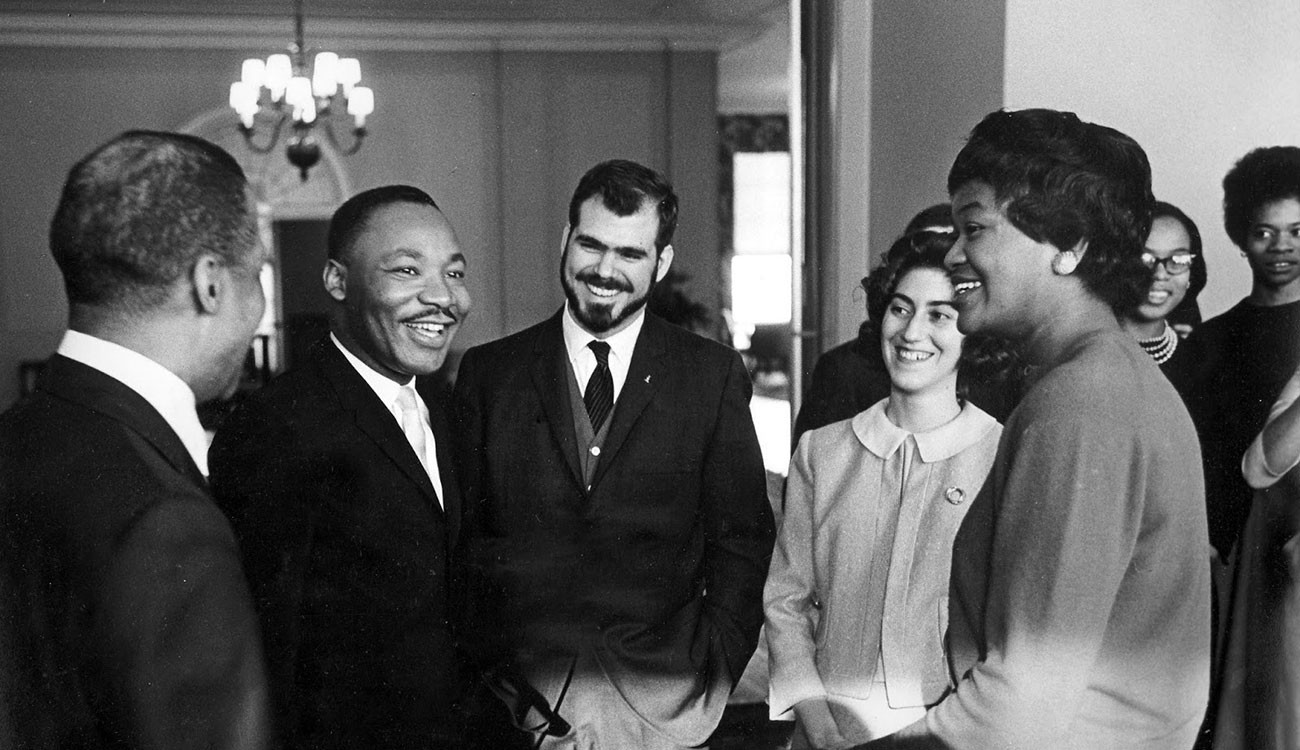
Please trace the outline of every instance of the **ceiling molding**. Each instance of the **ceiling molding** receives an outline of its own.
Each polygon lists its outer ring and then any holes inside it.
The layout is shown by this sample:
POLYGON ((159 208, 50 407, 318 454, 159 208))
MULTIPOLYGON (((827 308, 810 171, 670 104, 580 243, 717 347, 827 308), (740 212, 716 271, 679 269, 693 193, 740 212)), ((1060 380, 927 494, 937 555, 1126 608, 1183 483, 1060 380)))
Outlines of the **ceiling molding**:
MULTIPOLYGON (((351 51, 634 51, 663 49, 725 51, 761 34, 765 27, 760 18, 748 23, 635 21, 630 22, 369 20, 312 18, 306 34, 309 46, 351 51)), ((292 39, 292 28, 282 20, 251 16, 64 14, 0 12, 0 46, 114 48, 224 49, 281 48, 292 39)))

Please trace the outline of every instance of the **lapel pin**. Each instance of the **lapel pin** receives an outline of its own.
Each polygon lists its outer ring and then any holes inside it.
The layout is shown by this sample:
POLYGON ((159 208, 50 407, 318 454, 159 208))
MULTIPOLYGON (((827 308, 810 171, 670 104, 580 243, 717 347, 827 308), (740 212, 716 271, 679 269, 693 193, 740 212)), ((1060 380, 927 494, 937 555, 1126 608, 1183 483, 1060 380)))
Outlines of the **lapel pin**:
POLYGON ((959 505, 964 502, 964 491, 958 487, 948 487, 945 492, 945 497, 950 504, 959 505))
POLYGON ((648 384, 651 382, 651 375, 647 375, 644 380, 645 383, 648 384))

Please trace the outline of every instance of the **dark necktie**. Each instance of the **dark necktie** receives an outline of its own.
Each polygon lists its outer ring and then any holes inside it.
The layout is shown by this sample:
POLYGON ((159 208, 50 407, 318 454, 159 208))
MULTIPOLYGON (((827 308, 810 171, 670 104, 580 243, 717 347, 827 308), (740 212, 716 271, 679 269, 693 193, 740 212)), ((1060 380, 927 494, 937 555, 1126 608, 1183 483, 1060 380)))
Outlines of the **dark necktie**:
POLYGON ((586 386, 584 393, 584 401, 594 432, 598 432, 611 411, 614 400, 614 387, 608 364, 610 347, 606 342, 595 340, 588 345, 596 357, 597 365, 586 386))

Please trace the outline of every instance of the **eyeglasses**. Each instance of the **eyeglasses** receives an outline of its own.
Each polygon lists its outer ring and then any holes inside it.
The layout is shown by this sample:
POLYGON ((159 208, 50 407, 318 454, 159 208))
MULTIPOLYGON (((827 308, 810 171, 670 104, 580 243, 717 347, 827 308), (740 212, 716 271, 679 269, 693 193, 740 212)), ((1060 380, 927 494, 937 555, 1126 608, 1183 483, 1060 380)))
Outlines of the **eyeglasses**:
POLYGON ((1159 266, 1163 266, 1168 275, 1181 275, 1187 273, 1191 268, 1196 254, 1190 253, 1175 253, 1166 258, 1162 259, 1149 252, 1143 252, 1141 256, 1142 263, 1149 269, 1154 270, 1159 266))

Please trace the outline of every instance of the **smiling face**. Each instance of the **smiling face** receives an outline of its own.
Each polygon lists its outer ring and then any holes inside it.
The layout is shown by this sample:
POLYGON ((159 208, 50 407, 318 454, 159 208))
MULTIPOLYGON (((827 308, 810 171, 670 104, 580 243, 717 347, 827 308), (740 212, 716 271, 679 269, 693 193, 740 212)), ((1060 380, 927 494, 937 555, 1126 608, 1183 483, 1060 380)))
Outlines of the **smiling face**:
POLYGON ((459 325, 469 310, 471 300, 465 285, 466 262, 452 227, 438 209, 422 204, 399 202, 380 207, 371 214, 342 261, 328 260, 324 275, 326 290, 342 307, 342 325, 335 323, 334 332, 353 354, 380 373, 402 384, 414 376, 434 373, 443 363, 459 325))
POLYGON ((667 273, 674 256, 671 244, 656 253, 655 242, 659 219, 653 204, 645 201, 634 214, 619 216, 604 206, 600 197, 593 197, 580 205, 578 226, 568 227, 562 258, 561 279, 570 310, 583 328, 602 339, 626 328, 637 312, 643 308, 655 283, 667 273))
POLYGON ((997 202, 992 188, 984 182, 974 181, 963 184, 953 194, 954 219, 960 236, 945 260, 951 270, 960 329, 963 334, 981 333, 1015 340, 1026 338, 1051 315, 1056 305, 1056 290, 1052 288, 1051 260, 1059 252, 1053 245, 1032 240, 1013 225, 997 202))
POLYGON ((892 388, 898 392, 916 394, 941 389, 955 396, 958 369, 964 337, 957 328, 958 314, 953 304, 953 286, 947 273, 937 268, 919 267, 906 272, 898 282, 886 308, 881 323, 881 344, 884 361, 891 378, 892 388))
POLYGON ((1300 292, 1300 199, 1286 198, 1261 206, 1247 232, 1243 249, 1251 265, 1255 288, 1251 294, 1267 296, 1282 294, 1292 298, 1300 292))
MULTIPOLYGON (((1153 280, 1146 296, 1132 314, 1140 321, 1151 322, 1163 320, 1180 304, 1188 292, 1191 274, 1187 271, 1177 274, 1168 273, 1167 263, 1161 262, 1155 266, 1153 280)), ((1153 220, 1152 227, 1145 244, 1145 252, 1162 262, 1177 255, 1190 256, 1191 239, 1181 221, 1169 216, 1159 216, 1153 220)))

